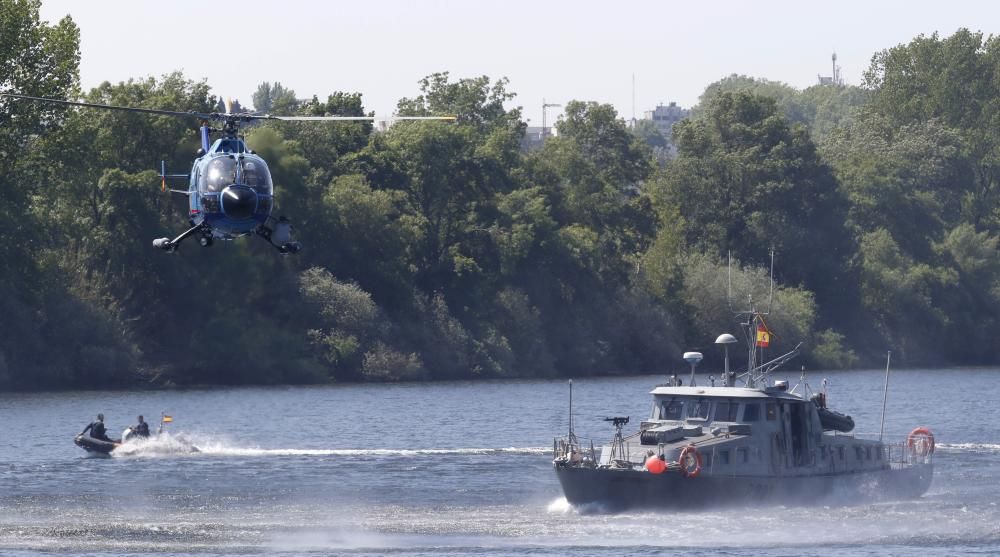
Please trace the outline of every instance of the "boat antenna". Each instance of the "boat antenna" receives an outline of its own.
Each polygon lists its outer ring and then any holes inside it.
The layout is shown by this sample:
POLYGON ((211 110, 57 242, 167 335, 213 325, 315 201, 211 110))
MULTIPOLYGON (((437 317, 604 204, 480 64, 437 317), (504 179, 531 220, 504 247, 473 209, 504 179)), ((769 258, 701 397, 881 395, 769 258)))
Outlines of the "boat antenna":
POLYGON ((572 401, 573 383, 572 379, 569 379, 569 428, 567 440, 571 445, 576 446, 577 444, 577 439, 574 432, 573 421, 573 410, 572 401))
POLYGON ((727 301, 730 311, 734 313, 732 306, 732 298, 731 294, 732 288, 732 278, 731 265, 732 261, 731 250, 727 251, 727 281, 728 279, 727 288, 727 301))
POLYGON ((769 290, 768 309, 765 315, 769 315, 771 309, 773 298, 773 288, 774 280, 773 282, 774 267, 775 251, 772 245, 770 252, 770 269, 769 286, 769 290))
POLYGON ((699 352, 685 352, 683 355, 683 359, 690 364, 691 370, 691 374, 689 382, 689 386, 693 387, 696 386, 695 372, 697 364, 703 359, 703 355, 699 352))
POLYGON ((880 427, 879 440, 881 443, 883 437, 885 414, 889 379, 891 355, 891 349, 887 353, 886 372, 883 399, 881 422, 880 427))

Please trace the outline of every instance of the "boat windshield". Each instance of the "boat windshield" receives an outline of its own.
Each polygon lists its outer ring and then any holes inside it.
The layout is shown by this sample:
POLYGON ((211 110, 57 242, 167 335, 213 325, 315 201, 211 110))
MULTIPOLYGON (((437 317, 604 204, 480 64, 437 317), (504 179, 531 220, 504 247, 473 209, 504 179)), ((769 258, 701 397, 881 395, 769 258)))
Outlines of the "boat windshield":
MULTIPOLYGON (((680 396, 662 398, 654 408, 652 419, 679 421, 689 418, 700 419, 708 419, 712 406, 712 399, 680 396)), ((729 411, 729 407, 726 408, 727 416, 729 411)))
POLYGON ((701 398, 699 399, 689 400, 686 405, 688 411, 686 416, 689 418, 702 419, 707 419, 709 415, 712 404, 711 399, 701 398))
POLYGON ((662 400, 659 406, 659 414, 658 419, 665 420, 681 420, 683 415, 683 399, 678 397, 673 397, 662 400))

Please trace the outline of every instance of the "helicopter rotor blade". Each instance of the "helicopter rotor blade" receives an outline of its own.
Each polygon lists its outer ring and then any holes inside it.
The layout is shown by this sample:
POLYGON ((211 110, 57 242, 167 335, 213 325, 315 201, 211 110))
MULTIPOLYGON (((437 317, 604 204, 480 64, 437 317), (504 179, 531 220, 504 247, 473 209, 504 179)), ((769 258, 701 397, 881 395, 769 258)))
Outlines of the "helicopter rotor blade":
POLYGON ((456 120, 456 116, 435 116, 417 117, 395 116, 386 117, 366 116, 355 117, 353 116, 278 116, 265 115, 261 116, 251 116, 251 118, 260 119, 266 119, 286 121, 373 121, 420 120, 435 120, 452 121, 456 120))
POLYGON ((219 115, 211 113, 203 113, 191 111, 177 111, 109 105, 76 101, 71 101, 65 100, 14 94, 0 93, 0 97, 5 97, 22 100, 27 100, 73 106, 78 106, 90 108, 107 109, 142 113, 164 115, 192 117, 207 119, 219 119, 219 115))
POLYGON ((391 116, 387 117, 365 116, 278 116, 241 113, 231 113, 232 106, 231 101, 224 103, 226 107, 226 113, 206 113, 191 111, 178 111, 102 104, 5 93, 0 93, 0 97, 49 103, 62 105, 150 114, 189 117, 195 117, 203 120, 226 121, 272 120, 287 121, 355 121, 388 122, 402 120, 423 120, 456 121, 456 116, 391 116))

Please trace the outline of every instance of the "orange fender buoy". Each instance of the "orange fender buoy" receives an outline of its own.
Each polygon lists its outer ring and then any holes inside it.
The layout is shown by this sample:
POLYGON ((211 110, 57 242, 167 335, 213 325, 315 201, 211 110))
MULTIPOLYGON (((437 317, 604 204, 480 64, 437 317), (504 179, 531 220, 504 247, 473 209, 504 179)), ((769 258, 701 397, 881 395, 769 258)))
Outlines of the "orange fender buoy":
POLYGON ((683 448, 680 454, 679 459, 680 468, 683 475, 690 478, 696 477, 700 472, 702 468, 702 458, 696 447, 692 444, 683 448))
POLYGON ((925 457, 933 453, 935 448, 935 441, 933 433, 926 427, 917 427, 907 436, 907 448, 914 454, 921 457, 925 457))
POLYGON ((649 456, 645 462, 645 467, 647 471, 653 474, 659 474, 663 473, 666 469, 666 464, 658 455, 649 456))

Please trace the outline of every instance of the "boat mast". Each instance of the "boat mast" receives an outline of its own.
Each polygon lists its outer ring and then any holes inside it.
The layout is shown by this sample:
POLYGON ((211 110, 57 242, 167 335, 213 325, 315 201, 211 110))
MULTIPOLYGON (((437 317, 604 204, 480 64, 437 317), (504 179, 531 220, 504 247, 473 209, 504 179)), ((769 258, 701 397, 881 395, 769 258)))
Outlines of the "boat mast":
POLYGON ((578 443, 574 430, 573 425, 572 393, 573 387, 573 382, 571 378, 569 381, 569 428, 568 435, 567 439, 568 443, 575 447, 578 443))
MULTIPOLYGON (((752 292, 747 292, 748 307, 745 311, 733 312, 739 315, 747 315, 747 321, 740 324, 746 328, 745 334, 748 345, 748 364, 746 378, 746 386, 750 388, 767 387, 769 371, 778 364, 785 361, 798 352, 798 346, 794 351, 764 364, 763 352, 762 348, 758 346, 756 332, 759 325, 763 324, 763 316, 770 314, 773 302, 774 283, 773 276, 775 253, 773 247, 770 252, 769 287, 767 309, 762 312, 755 307, 752 292)), ((726 298, 731 301, 731 291, 732 287, 731 270, 731 252, 729 256, 728 283, 729 293, 726 298)), ((732 311, 732 305, 730 301, 729 304, 732 311)))
POLYGON ((885 413, 886 407, 889 378, 891 355, 891 349, 887 353, 886 372, 883 399, 882 411, 880 428, 879 441, 881 442, 883 437, 885 413))

